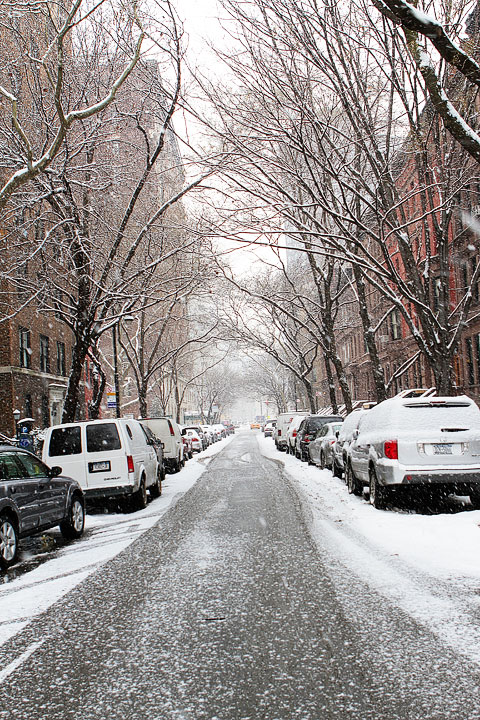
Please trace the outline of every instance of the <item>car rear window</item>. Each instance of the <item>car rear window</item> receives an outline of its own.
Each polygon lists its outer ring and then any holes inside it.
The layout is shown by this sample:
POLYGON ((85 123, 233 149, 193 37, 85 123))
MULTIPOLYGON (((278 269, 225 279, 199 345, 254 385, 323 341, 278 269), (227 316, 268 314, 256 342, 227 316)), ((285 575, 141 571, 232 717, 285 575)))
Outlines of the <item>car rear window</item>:
POLYGON ((66 427, 53 429, 51 434, 49 446, 49 456, 52 457, 80 454, 82 452, 81 439, 81 430, 79 426, 74 427, 66 427))
POLYGON ((331 422, 333 418, 325 417, 314 417, 310 418, 309 417, 306 427, 309 431, 318 429, 327 423, 331 422))
POLYGON ((398 414, 398 424, 402 430, 408 430, 413 426, 424 431, 441 428, 464 429, 474 428, 480 429, 480 414, 476 406, 460 402, 456 403, 452 402, 447 404, 423 404, 413 405, 405 404, 400 410, 398 414))
POLYGON ((86 431, 87 451, 90 452, 98 452, 116 450, 121 448, 120 438, 118 432, 117 426, 113 423, 101 423, 103 424, 87 425, 86 431))

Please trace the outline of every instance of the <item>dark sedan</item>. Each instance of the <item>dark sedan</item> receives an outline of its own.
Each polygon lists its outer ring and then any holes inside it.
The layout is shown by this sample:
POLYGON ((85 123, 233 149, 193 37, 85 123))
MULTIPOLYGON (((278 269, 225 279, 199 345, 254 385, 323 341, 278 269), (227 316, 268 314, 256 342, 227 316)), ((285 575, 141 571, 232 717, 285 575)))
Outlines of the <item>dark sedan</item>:
POLYGON ((20 539, 59 525, 62 536, 73 539, 80 537, 84 531, 85 513, 85 504, 83 492, 79 484, 70 478, 61 476, 62 468, 56 467, 50 468, 33 454, 12 446, 0 445, 0 568, 4 569, 15 563, 18 555, 20 539))

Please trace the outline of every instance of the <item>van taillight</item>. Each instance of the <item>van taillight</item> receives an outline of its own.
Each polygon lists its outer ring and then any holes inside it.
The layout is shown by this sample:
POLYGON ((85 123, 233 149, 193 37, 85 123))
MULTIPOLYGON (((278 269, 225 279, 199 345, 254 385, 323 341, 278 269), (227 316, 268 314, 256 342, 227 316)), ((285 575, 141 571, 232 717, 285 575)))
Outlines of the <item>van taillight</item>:
POLYGON ((297 432, 298 431, 294 430, 292 432, 292 437, 296 437, 297 436, 297 432))
POLYGON ((280 429, 278 430, 277 431, 277 438, 279 435, 280 437, 282 433, 280 429))
POLYGON ((384 443, 384 453, 386 457, 390 459, 397 460, 398 458, 398 440, 391 440, 384 443))
POLYGON ((128 473, 133 473, 134 471, 134 465, 133 456, 129 456, 131 455, 127 456, 127 463, 128 473))
POLYGON ((173 436, 175 436, 175 434, 172 424, 169 422, 170 435, 173 436))

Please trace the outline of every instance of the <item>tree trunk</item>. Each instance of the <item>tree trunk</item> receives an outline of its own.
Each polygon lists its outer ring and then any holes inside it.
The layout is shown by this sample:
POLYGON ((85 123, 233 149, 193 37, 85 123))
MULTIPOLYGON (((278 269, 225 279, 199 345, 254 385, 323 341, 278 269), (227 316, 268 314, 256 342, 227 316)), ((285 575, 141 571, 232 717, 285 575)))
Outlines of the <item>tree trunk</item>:
POLYGON ((72 350, 72 365, 65 398, 62 419, 62 423, 74 422, 76 418, 79 405, 79 389, 85 362, 88 352, 89 344, 84 340, 87 335, 84 328, 78 328, 74 344, 72 350))
POLYGON ((89 418, 93 420, 98 419, 100 414, 100 408, 106 383, 106 377, 99 363, 95 353, 95 357, 92 357, 92 362, 94 363, 95 369, 93 381, 93 394, 92 399, 88 406, 89 418))
MULTIPOLYGON (((360 267, 354 263, 353 268, 359 306, 359 312, 363 328, 365 340, 371 364, 377 402, 381 402, 387 398, 383 368, 379 358, 375 336, 372 327, 367 305, 364 278, 360 267)), ((371 398, 363 398, 368 401, 371 398)))
POLYGON ((138 389, 139 391, 139 397, 138 397, 140 417, 143 418, 148 417, 147 394, 147 385, 145 382, 141 382, 138 389))
POLYGON ((338 407, 336 398, 335 385, 331 364, 327 356, 326 355, 324 359, 325 363, 326 373, 328 385, 328 389, 331 407, 334 414, 338 414, 338 407))

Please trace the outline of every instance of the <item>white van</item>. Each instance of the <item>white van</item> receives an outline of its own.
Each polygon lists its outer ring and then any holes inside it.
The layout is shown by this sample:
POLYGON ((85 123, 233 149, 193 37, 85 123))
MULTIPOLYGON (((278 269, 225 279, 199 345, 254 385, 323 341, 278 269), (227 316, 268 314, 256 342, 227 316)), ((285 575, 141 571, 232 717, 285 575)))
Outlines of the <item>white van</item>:
POLYGON ((183 443, 180 426, 173 420, 167 417, 150 417, 141 419, 142 424, 150 428, 154 435, 163 443, 164 447, 163 455, 165 464, 169 472, 178 472, 185 463, 184 454, 183 443))
POLYGON ((299 417, 304 418, 311 413, 304 411, 291 411, 291 412, 279 414, 273 436, 275 445, 278 450, 287 450, 287 430, 294 417, 299 417))
POLYGON ((144 508, 147 503, 147 488, 153 498, 160 494, 161 473, 156 453, 139 422, 132 419, 105 419, 63 424, 47 428, 43 445, 42 458, 49 466, 62 466, 62 474, 76 479, 84 491, 86 498, 105 498, 115 496, 123 496, 134 504, 135 508, 144 508))

